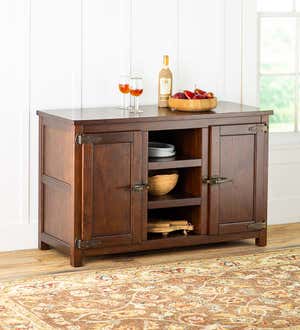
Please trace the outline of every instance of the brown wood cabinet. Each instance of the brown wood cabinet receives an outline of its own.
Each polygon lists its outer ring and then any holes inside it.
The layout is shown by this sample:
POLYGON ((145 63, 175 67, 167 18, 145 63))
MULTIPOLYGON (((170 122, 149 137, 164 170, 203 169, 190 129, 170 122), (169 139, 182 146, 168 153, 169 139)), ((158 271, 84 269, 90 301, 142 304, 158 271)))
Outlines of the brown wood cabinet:
POLYGON ((146 105, 142 114, 135 115, 116 108, 38 111, 40 118, 40 181, 39 240, 41 249, 56 248, 70 255, 72 266, 81 266, 84 256, 107 254, 193 245, 250 238, 256 238, 256 244, 262 246, 266 244, 268 146, 268 118, 272 111, 260 111, 256 108, 231 103, 221 102, 216 110, 204 113, 181 113, 146 105), (147 221, 152 218, 185 219, 194 225, 194 231, 187 236, 179 234, 166 237, 147 234, 147 221), (174 190, 162 197, 147 195, 148 172, 168 170, 178 170, 179 180, 174 190), (174 159, 162 161, 148 158, 148 144, 149 140, 173 143, 176 147, 177 153, 174 159))

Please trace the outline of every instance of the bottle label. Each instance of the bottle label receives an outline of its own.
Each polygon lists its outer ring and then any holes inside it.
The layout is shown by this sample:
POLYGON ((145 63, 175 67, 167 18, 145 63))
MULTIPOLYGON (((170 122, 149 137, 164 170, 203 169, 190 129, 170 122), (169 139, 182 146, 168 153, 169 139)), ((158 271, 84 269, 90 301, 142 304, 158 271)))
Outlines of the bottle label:
POLYGON ((160 94, 163 95, 170 95, 171 93, 171 78, 160 78, 160 94))

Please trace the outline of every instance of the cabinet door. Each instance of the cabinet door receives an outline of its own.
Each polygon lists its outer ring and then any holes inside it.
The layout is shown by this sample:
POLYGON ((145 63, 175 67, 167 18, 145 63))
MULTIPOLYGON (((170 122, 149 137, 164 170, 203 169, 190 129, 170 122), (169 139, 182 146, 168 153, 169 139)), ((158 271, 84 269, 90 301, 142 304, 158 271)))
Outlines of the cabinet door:
POLYGON ((209 203, 209 234, 226 234, 257 230, 264 228, 267 216, 266 212, 267 208, 267 171, 268 141, 267 126, 262 124, 252 125, 239 125, 215 127, 210 127, 209 173, 208 181, 209 203))
POLYGON ((83 136, 83 222, 82 237, 84 241, 95 243, 97 247, 115 245, 136 243, 140 241, 141 237, 141 225, 143 217, 142 212, 142 204, 143 196, 147 193, 142 189, 132 189, 138 184, 141 188, 142 172, 142 140, 140 132, 121 132, 119 133, 107 133, 83 136))

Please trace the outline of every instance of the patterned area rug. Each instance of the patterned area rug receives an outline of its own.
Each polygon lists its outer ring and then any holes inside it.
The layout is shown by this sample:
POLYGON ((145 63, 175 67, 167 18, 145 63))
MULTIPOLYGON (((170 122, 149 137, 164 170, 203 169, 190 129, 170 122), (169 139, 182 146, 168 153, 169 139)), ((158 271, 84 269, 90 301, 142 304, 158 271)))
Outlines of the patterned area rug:
POLYGON ((46 276, 0 284, 1 295, 0 300, 0 329, 66 329, 70 330, 85 329, 207 329, 243 329, 247 330, 258 329, 300 329, 300 248, 294 248, 253 255, 191 261, 123 269, 110 269, 103 271, 85 271, 73 273, 66 273, 53 276, 46 276))

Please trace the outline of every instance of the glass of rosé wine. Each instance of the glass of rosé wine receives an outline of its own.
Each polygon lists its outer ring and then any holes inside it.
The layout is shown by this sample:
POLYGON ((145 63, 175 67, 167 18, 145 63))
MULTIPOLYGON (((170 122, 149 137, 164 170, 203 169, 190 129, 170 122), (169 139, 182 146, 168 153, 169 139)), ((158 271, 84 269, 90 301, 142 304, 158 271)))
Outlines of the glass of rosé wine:
POLYGON ((128 96, 130 91, 129 87, 130 77, 126 75, 121 75, 119 81, 119 90, 122 94, 122 102, 121 109, 127 109, 129 108, 128 103, 128 96))
POLYGON ((139 97, 143 92, 143 80, 141 76, 137 75, 133 75, 130 79, 130 84, 129 88, 130 92, 130 95, 134 97, 134 106, 132 110, 132 112, 139 112, 137 113, 143 112, 139 107, 139 97))

